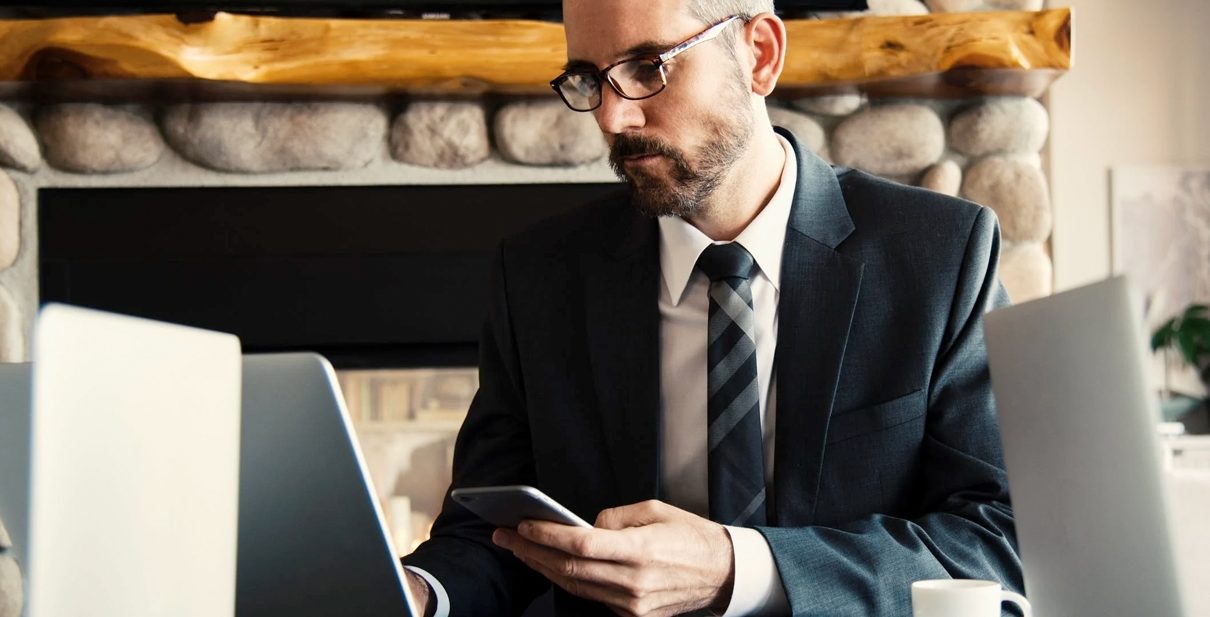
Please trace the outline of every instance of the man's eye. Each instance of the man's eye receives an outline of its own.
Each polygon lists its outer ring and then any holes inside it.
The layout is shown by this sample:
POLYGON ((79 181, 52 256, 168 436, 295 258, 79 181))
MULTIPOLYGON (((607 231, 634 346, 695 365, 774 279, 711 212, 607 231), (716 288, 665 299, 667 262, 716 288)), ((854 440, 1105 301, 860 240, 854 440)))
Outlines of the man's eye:
POLYGON ((594 89, 596 78, 593 74, 584 73, 582 74, 570 74, 565 82, 565 87, 569 86, 579 91, 589 91, 594 89))
POLYGON ((635 74, 636 78, 644 82, 656 82, 660 80, 660 69, 656 64, 648 62, 644 62, 639 64, 636 68, 635 74))

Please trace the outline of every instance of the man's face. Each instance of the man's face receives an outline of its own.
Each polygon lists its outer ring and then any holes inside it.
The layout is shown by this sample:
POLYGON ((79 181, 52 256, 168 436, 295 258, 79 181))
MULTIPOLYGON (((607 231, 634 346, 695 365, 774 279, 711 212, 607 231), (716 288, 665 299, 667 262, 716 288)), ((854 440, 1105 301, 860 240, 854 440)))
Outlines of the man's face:
MULTIPOLYGON (((753 128, 751 90, 723 36, 686 50, 666 65, 668 87, 654 97, 637 101, 624 99, 607 84, 602 85, 602 104, 593 113, 610 147, 610 162, 618 176, 632 184, 635 205, 650 216, 689 216, 699 211, 746 149, 753 128)), ((683 7, 683 0, 564 0, 564 18, 570 67, 586 63, 598 69, 631 57, 656 55, 707 28, 683 7)), ((739 32, 742 22, 726 26, 734 33, 739 32)))

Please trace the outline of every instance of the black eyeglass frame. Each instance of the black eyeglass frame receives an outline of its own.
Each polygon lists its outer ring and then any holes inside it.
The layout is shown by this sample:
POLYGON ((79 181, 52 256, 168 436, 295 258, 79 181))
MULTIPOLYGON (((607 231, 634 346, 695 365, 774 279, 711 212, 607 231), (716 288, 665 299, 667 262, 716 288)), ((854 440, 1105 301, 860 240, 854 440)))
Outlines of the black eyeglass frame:
POLYGON ((665 71, 665 65, 678 55, 701 43, 708 42, 721 34, 726 26, 736 19, 743 19, 745 23, 751 19, 743 14, 735 14, 729 16, 650 59, 642 56, 626 58, 598 70, 588 70, 580 69, 564 72, 550 82, 550 85, 568 107, 574 111, 589 112, 599 108, 603 100, 603 84, 607 83, 620 96, 628 100, 641 100, 653 97, 664 91, 667 86, 667 75, 665 71), (661 86, 651 93, 636 97, 625 94, 609 75, 610 70, 620 65, 641 60, 649 60, 659 72, 661 86), (574 75, 595 75, 598 82, 598 94, 596 104, 586 109, 579 109, 572 105, 562 91, 560 86, 574 75))

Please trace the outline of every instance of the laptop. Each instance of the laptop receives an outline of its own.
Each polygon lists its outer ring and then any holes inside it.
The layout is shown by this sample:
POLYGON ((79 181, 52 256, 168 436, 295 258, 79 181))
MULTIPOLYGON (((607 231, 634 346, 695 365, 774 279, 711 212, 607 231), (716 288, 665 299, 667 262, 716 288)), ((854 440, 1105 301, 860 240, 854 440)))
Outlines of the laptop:
POLYGON ((147 614, 100 611, 88 579, 77 585, 64 574, 66 558, 91 562, 111 587, 106 608, 127 602, 158 605, 159 614, 192 615, 179 602, 191 601, 195 589, 209 596, 208 615, 386 615, 397 617, 416 613, 332 370, 324 358, 311 354, 239 355, 238 340, 226 335, 71 307, 51 306, 39 317, 36 379, 47 394, 38 399, 38 415, 88 415, 56 430, 45 418, 39 422, 40 443, 86 439, 74 424, 114 422, 91 434, 95 452, 64 454, 62 462, 73 468, 98 468, 76 478, 39 473, 31 480, 31 364, 0 364, 0 515, 13 539, 13 552, 40 594, 61 593, 61 603, 27 601, 27 615, 85 614, 147 614), (85 509, 51 522, 38 518, 41 533, 55 535, 63 524, 96 536, 96 542, 78 537, 74 552, 42 555, 46 540, 33 547, 39 571, 30 572, 28 520, 31 483, 43 499, 37 518, 84 490, 77 483, 95 475, 138 494, 131 504, 121 491, 107 491, 85 509), (197 499, 206 492, 186 483, 183 496, 157 486, 155 478, 187 457, 206 475, 220 470, 225 492, 194 512, 160 511, 164 500, 197 499), (205 458, 219 453, 198 453, 197 433, 173 429, 157 431, 134 420, 149 413, 198 416, 206 424, 219 417, 227 429, 219 462, 205 458), (124 508, 147 510, 132 517, 158 516, 171 537, 130 529, 107 513, 124 508), (221 566, 208 573, 193 567, 201 558, 184 537, 192 531, 211 540, 207 552, 224 556, 221 566), (146 457, 142 471, 123 467, 109 444, 119 438, 146 457), (205 532, 216 513, 226 524, 220 538, 205 532), (87 405, 64 405, 75 391, 91 397, 87 405), (153 582, 144 572, 150 568, 178 574, 153 582), (156 444, 167 441, 181 449, 181 456, 163 452, 156 444), (166 398, 147 398, 150 390, 173 392, 166 398), (155 536, 161 546, 146 547, 146 536, 155 536), (219 357, 202 348, 218 344, 219 357), (156 584, 131 592, 133 584, 156 584), (141 563, 115 567, 132 559, 141 563))
POLYGON ((300 617, 344 615, 395 617, 417 615, 379 503, 330 364, 317 354, 245 355, 243 362, 243 412, 241 457, 237 611, 238 616, 286 615, 300 617))
POLYGON ((120 615, 124 617, 211 617, 232 614, 234 608, 240 435, 240 344, 232 335, 61 305, 50 305, 42 309, 34 329, 28 535, 25 568, 28 582, 27 613, 33 617, 77 617, 81 615, 120 615))
POLYGON ((1123 276, 1034 301, 995 311, 985 316, 985 333, 1024 571, 1026 594, 1040 617, 1177 617, 1185 615, 1171 538, 1158 432, 1158 401, 1148 378, 1140 302, 1136 300, 1123 276))
POLYGON ((8 533, 12 545, 8 552, 22 568, 27 562, 28 523, 29 459, 31 366, 27 363, 0 363, 0 520, 8 533))

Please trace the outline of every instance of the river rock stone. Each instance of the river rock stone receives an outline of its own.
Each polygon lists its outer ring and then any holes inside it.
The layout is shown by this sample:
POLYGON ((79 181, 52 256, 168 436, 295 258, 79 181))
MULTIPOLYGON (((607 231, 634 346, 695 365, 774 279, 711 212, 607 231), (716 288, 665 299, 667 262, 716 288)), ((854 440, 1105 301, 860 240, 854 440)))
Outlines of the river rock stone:
POLYGON ((865 96, 861 94, 843 94, 839 95, 826 95, 796 99, 790 102, 794 107, 807 112, 828 116, 846 116, 859 110, 866 102, 865 96))
POLYGON ((943 153, 945 145, 944 129, 938 115, 928 107, 916 104, 893 104, 872 107, 847 118, 836 128, 832 136, 831 153, 837 164, 861 169, 877 175, 902 176, 918 174, 938 160, 943 153))
POLYGON ((12 541, 2 520, 0 520, 0 553, 7 549, 12 547, 12 541))
POLYGON ((55 168, 75 173, 100 174, 131 172, 149 167, 157 162, 164 153, 165 144, 154 123, 145 115, 129 107, 104 105, 91 103, 69 103, 43 107, 37 112, 36 125, 45 148, 46 161, 55 168))
POLYGON ((375 104, 342 102, 228 102, 174 105, 166 109, 161 121, 166 138, 182 156, 200 165, 217 170, 244 173, 265 173, 310 170, 345 170, 363 168, 380 154, 387 130, 387 118, 384 110, 375 104))
POLYGON ((15 300, 7 288, 0 286, 0 363, 19 362, 25 361, 24 354, 24 340, 21 327, 21 312, 15 300))
POLYGON ((826 160, 830 159, 827 146, 826 133, 820 124, 808 115, 780 107, 768 107, 768 114, 773 125, 782 127, 794 134, 797 139, 809 149, 826 160))
POLYGON ((4 172, 0 170, 0 271, 11 267, 19 254, 20 242, 20 196, 14 181, 4 172))
POLYGON ((899 16, 928 14, 929 10, 926 6, 917 0, 868 0, 869 13, 876 15, 894 15, 899 16))
POLYGON ((392 157, 400 162, 427 167, 449 169, 465 168, 485 160, 490 154, 489 138, 485 111, 481 103, 457 101, 418 101, 409 105, 393 122, 390 134, 390 148, 392 157))
POLYGON ((1049 117, 1045 108, 1037 100, 1027 97, 991 99, 958 113, 951 121, 949 128, 949 143, 952 148, 969 156, 983 156, 996 153, 1036 153, 1043 147, 1049 131, 1049 117))
POLYGON ((985 6, 983 0, 924 0, 932 12, 970 12, 979 10, 985 6))
POLYGON ((36 137, 27 122, 13 108, 0 104, 0 166, 12 168, 31 173, 41 167, 42 159, 40 148, 36 137))
POLYGON ((24 601, 22 576, 21 571, 14 559, 9 555, 0 552, 0 617, 20 617, 24 601))
POLYGON ((999 277, 1014 304, 1046 296, 1052 292, 1053 280, 1053 263, 1040 243, 1025 243, 1006 247, 1001 254, 999 270, 999 277))
POLYGON ((1004 157, 991 157, 980 161, 968 169, 962 186, 963 197, 992 208, 999 218, 1004 239, 1010 242, 1042 242, 1051 234, 1052 216, 1048 189, 1044 174, 1039 168, 1020 160, 1004 157))
POLYGON ((514 162, 531 165, 572 166, 588 163, 602 158, 607 152, 607 147, 592 114, 572 111, 559 100, 534 100, 507 104, 495 113, 494 126, 497 147, 505 158, 514 162))
POLYGON ((957 196, 960 190, 962 178, 962 171, 958 164, 951 160, 945 160, 930 167, 923 176, 920 183, 921 187, 950 196, 957 196))
POLYGON ((1006 154, 1002 156, 1042 169, 1042 159, 1041 154, 1037 152, 1027 153, 1006 154))
POLYGON ((989 7, 995 10, 1039 11, 1043 9, 1044 4, 1044 0, 986 0, 989 7))

